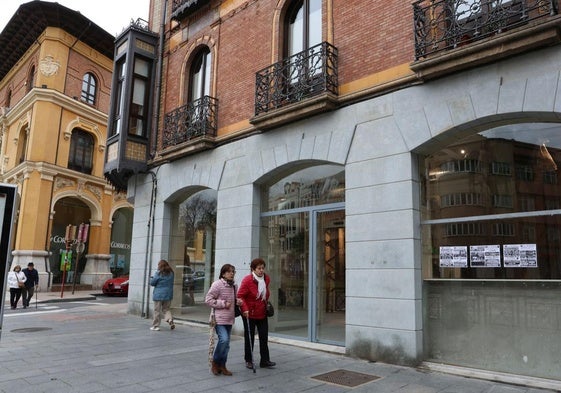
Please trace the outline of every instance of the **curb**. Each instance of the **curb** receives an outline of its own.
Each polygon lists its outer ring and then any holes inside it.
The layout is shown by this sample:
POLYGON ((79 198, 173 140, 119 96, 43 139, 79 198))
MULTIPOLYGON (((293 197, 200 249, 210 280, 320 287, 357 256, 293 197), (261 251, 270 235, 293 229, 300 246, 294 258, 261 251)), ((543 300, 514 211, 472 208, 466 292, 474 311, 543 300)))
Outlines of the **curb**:
POLYGON ((85 301, 92 300, 96 300, 96 296, 95 295, 91 295, 91 296, 78 297, 60 298, 56 298, 44 300, 38 300, 38 303, 51 303, 66 302, 85 301))

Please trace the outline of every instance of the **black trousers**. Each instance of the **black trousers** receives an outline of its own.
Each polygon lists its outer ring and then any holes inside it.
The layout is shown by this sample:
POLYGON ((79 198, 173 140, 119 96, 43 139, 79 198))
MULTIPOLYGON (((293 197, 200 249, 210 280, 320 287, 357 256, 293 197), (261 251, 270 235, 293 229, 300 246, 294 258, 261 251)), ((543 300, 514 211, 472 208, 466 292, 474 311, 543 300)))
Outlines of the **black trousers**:
POLYGON ((21 296, 22 292, 21 288, 10 288, 10 304, 12 309, 14 309, 17 307, 17 303, 18 303, 21 296))
POLYGON ((268 318, 260 319, 254 319, 242 318, 244 326, 244 358, 246 362, 252 362, 252 348, 254 347, 255 337, 255 332, 256 328, 259 337, 260 355, 260 364, 271 361, 270 360, 268 345, 268 318))

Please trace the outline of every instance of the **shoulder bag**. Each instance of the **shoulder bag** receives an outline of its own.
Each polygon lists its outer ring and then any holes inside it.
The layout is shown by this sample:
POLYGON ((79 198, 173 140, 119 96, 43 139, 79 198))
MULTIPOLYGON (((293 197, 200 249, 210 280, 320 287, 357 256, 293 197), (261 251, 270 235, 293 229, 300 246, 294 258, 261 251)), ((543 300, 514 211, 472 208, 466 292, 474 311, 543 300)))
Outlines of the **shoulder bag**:
POLYGON ((274 311, 275 313, 274 307, 270 301, 268 301, 267 304, 266 309, 266 313, 267 317, 271 317, 274 316, 274 311))
POLYGON ((25 284, 23 283, 25 282, 20 281, 18 275, 16 271, 15 275, 18 283, 18 287, 21 288, 23 288, 25 284))

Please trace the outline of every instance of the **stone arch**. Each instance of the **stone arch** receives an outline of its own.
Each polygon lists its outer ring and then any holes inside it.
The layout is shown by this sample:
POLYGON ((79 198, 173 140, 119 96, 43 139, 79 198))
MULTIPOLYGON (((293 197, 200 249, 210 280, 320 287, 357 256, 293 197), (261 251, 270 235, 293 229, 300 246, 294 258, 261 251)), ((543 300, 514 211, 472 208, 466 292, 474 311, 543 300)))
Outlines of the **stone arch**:
POLYGON ((69 190, 67 191, 63 191, 54 195, 51 204, 51 212, 54 213, 54 209, 57 202, 65 198, 74 198, 79 200, 83 202, 87 205, 90 210, 91 214, 91 221, 92 225, 99 225, 102 220, 102 211, 101 206, 97 200, 86 192, 79 192, 76 190, 69 190))
POLYGON ((277 167, 269 169, 268 172, 263 174, 252 182, 257 185, 261 184, 265 182, 273 182, 277 180, 281 179, 291 173, 307 168, 328 164, 341 165, 338 163, 322 160, 300 160, 283 164, 277 167))
POLYGON ((561 120, 556 113, 550 112, 545 112, 528 114, 518 112, 514 113, 506 113, 490 116, 480 119, 469 121, 459 126, 453 127, 443 131, 438 138, 431 138, 412 150, 416 153, 423 154, 428 154, 444 147, 449 144, 452 140, 459 140, 470 135, 492 128, 505 125, 513 125, 529 123, 561 123, 561 120))
POLYGON ((99 151, 103 152, 105 145, 105 137, 102 133, 97 124, 81 117, 77 117, 68 123, 64 132, 64 140, 70 141, 71 135, 72 137, 72 132, 75 128, 79 128, 94 135, 95 143, 98 147, 99 151))
POLYGON ((126 208, 134 209, 134 207, 129 203, 125 200, 124 200, 116 202, 114 205, 113 205, 109 214, 109 219, 112 220, 112 218, 117 211, 121 209, 126 208))
POLYGON ((530 122, 559 122, 561 118, 561 80, 557 57, 544 50, 542 61, 533 56, 522 56, 516 64, 495 64, 480 68, 475 72, 466 73, 458 77, 450 77, 440 82, 434 82, 426 86, 420 86, 394 93, 389 97, 376 100, 387 105, 391 101, 392 113, 387 113, 396 123, 409 150, 422 153, 426 147, 438 141, 444 143, 478 131, 503 125, 530 122))
POLYGON ((212 189, 210 187, 199 185, 191 185, 189 186, 178 189, 168 196, 164 201, 164 203, 174 203, 180 200, 186 199, 200 191, 208 189, 212 189))

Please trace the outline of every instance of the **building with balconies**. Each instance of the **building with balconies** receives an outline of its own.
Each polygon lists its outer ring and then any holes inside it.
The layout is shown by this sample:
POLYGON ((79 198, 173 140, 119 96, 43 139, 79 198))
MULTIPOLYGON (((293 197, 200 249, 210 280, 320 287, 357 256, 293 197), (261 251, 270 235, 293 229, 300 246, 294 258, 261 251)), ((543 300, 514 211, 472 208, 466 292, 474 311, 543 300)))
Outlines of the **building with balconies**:
MULTIPOLYGON (((311 347, 323 346, 369 360, 425 367, 541 386, 559 386, 561 317, 560 196, 558 181, 561 140, 561 44, 561 19, 557 1, 517 0, 424 0, 412 2, 355 0, 152 0, 149 26, 158 38, 143 37, 154 51, 143 54, 138 42, 124 36, 122 53, 150 58, 148 101, 132 94, 135 78, 123 78, 125 97, 113 95, 107 151, 123 152, 130 141, 141 145, 143 169, 127 164, 132 154, 108 154, 106 165, 115 184, 125 186, 136 216, 132 248, 129 312, 150 313, 147 277, 159 259, 168 259, 175 266, 188 266, 186 221, 205 231, 204 256, 205 290, 225 262, 235 264, 238 274, 247 275, 252 258, 264 257, 271 279, 272 301, 278 310, 269 321, 270 335, 311 347), (151 102, 145 110, 153 110, 147 134, 141 140, 124 120, 136 116, 125 109, 133 101, 151 102), (216 204, 193 218, 184 207, 195 197, 216 204)), ((188 304, 175 296, 174 316, 205 322, 209 319, 201 289, 188 304)))
POLYGON ((104 162, 115 38, 78 12, 52 2, 32 1, 21 5, 0 34, 0 123, 1 137, 0 160, 0 182, 17 185, 19 202, 14 229, 13 257, 8 263, 25 267, 32 261, 40 275, 40 290, 64 290, 63 286, 100 289, 106 279, 112 277, 111 262, 121 267, 120 274, 128 273, 132 219, 132 205, 127 202, 125 193, 117 192, 104 177, 104 162), (67 225, 89 224, 89 235, 83 249, 74 242, 68 245, 73 254, 69 263, 61 263, 67 250, 65 238, 67 225))

